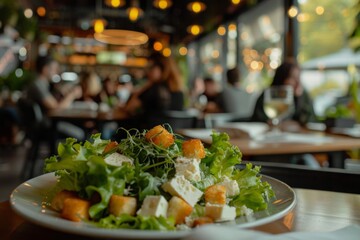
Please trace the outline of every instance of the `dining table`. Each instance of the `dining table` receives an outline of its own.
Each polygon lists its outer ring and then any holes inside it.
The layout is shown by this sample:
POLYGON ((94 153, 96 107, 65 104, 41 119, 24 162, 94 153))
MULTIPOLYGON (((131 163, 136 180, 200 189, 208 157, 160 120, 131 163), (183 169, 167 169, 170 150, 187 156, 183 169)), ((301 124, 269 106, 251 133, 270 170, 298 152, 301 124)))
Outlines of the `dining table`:
MULTIPOLYGON (((249 228, 249 229, 272 234, 277 234, 293 232, 327 232, 340 229, 350 225, 360 225, 360 194, 355 194, 295 188, 296 203, 293 208, 282 217, 278 219, 268 223, 249 228)), ((42 240, 43 239, 89 239, 89 236, 85 236, 59 231, 58 230, 38 225, 14 211, 11 205, 12 201, 8 200, 0 203, 0 239, 6 240, 9 239, 13 240, 32 239, 42 240)), ((114 231, 123 231, 120 229, 114 231)))
POLYGON ((329 167, 340 168, 345 168, 345 164, 346 154, 348 151, 360 149, 360 138, 331 132, 327 131, 323 128, 319 129, 301 127, 297 125, 290 124, 279 132, 272 135, 265 123, 243 122, 237 123, 229 123, 222 126, 218 126, 214 128, 178 129, 177 133, 190 138, 197 138, 210 145, 212 141, 211 135, 213 131, 218 132, 224 132, 229 135, 231 143, 239 148, 245 160, 261 159, 261 161, 265 161, 264 159, 278 159, 282 156, 287 156, 303 154, 323 154, 327 155, 329 167))

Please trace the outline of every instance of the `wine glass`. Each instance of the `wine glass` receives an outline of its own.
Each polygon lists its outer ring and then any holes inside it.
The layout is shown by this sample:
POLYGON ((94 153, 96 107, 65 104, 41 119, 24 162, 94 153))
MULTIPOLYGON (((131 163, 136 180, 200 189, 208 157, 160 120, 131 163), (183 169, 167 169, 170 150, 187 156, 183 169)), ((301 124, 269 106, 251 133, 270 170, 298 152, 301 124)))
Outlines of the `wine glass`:
POLYGON ((282 86, 273 86, 265 90, 264 95, 264 111, 266 115, 270 120, 272 127, 271 134, 280 134, 279 126, 280 122, 291 114, 293 110, 294 106, 294 98, 293 87, 284 85, 282 86))

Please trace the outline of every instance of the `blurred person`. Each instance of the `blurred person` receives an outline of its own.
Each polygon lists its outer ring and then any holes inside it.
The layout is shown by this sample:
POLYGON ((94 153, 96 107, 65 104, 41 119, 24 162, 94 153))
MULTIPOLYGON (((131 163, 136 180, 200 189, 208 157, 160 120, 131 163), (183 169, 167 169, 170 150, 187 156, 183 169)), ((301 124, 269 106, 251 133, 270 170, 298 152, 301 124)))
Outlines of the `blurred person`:
POLYGON ((211 77, 205 77, 204 80, 204 84, 205 88, 204 90, 204 94, 206 97, 207 102, 205 107, 204 110, 205 113, 215 113, 224 112, 221 108, 221 101, 220 96, 221 92, 218 83, 211 77))
MULTIPOLYGON (((58 109, 64 109, 70 107, 72 103, 82 95, 82 91, 80 86, 75 86, 70 89, 67 94, 62 97, 61 99, 57 100, 51 92, 50 89, 50 83, 53 77, 57 75, 59 71, 59 64, 56 60, 49 56, 39 56, 36 61, 36 68, 37 76, 35 80, 25 89, 23 98, 27 99, 38 104, 40 107, 43 113, 42 127, 45 129, 51 129, 51 124, 50 120, 46 116, 48 111, 58 109)), ((84 139, 84 133, 82 129, 72 124, 65 122, 59 122, 57 125, 57 131, 66 137, 69 136, 75 137, 78 139, 84 139)), ((45 134, 51 134, 48 132, 44 131, 45 134)))
MULTIPOLYGON (((292 59, 287 59, 276 69, 273 81, 271 86, 278 86, 287 85, 293 87, 294 97, 294 109, 292 114, 288 117, 291 121, 285 122, 279 126, 285 130, 295 131, 299 129, 298 125, 303 126, 307 123, 316 119, 312 101, 310 97, 302 86, 300 80, 300 67, 297 62, 292 59)), ((285 161, 289 161, 292 163, 300 164, 304 164, 314 168, 320 167, 320 165, 312 154, 301 154, 300 155, 282 156, 285 157, 285 161)), ((264 92, 257 101, 252 119, 254 121, 267 122, 269 120, 264 111, 264 92)), ((281 161, 281 157, 279 155, 279 161, 281 161)))
POLYGON ((241 82, 240 71, 238 67, 234 68, 230 69, 226 72, 227 80, 227 84, 225 84, 224 88, 220 96, 220 107, 224 112, 229 113, 235 113, 239 118, 244 119, 251 119, 255 107, 256 101, 259 95, 255 93, 249 93, 241 87, 241 82))
MULTIPOLYGON (((293 113, 289 118, 302 125, 312 121, 316 121, 316 117, 315 112, 313 108, 313 103, 309 95, 305 90, 301 84, 300 79, 300 72, 301 74, 300 66, 292 59, 288 59, 281 64, 276 70, 271 86, 276 86, 287 85, 292 86, 294 94, 294 105, 295 107, 293 113)), ((269 120, 264 111, 263 105, 264 99, 263 93, 257 101, 252 119, 255 121, 267 122, 269 120)))
POLYGON ((37 76, 35 80, 28 87, 25 91, 26 97, 30 99, 39 104, 45 114, 48 110, 56 109, 60 109, 69 107, 73 101, 81 96, 82 92, 80 87, 76 86, 74 87, 65 95, 61 99, 57 100, 51 92, 50 89, 50 83, 53 77, 58 74, 59 70, 59 66, 58 62, 49 56, 39 56, 36 61, 36 66, 37 76))
POLYGON ((196 77, 192 82, 192 86, 190 90, 190 106, 195 108, 201 111, 203 111, 206 106, 207 102, 207 98, 204 94, 205 90, 205 83, 203 78, 201 77, 196 77))
POLYGON ((146 83, 142 87, 142 88, 135 92, 130 99, 125 107, 128 112, 133 115, 137 115, 141 121, 145 121, 145 125, 148 124, 152 117, 161 116, 162 113, 167 110, 183 110, 184 105, 183 80, 175 62, 172 58, 161 56, 163 55, 154 55, 150 56, 149 64, 146 75, 147 79, 146 83))
POLYGON ((101 96, 100 94, 102 90, 102 86, 100 77, 96 73, 91 71, 92 72, 84 72, 80 73, 80 85, 82 89, 82 96, 77 100, 88 102, 92 102, 99 103, 102 101, 101 96))

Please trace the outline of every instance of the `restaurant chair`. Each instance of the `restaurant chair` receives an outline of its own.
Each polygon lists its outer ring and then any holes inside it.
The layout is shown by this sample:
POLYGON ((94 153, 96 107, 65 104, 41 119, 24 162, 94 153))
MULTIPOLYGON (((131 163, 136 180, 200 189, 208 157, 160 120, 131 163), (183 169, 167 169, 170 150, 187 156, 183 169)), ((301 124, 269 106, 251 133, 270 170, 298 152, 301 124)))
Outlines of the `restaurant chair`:
POLYGON ((30 100, 24 98, 20 98, 17 103, 21 124, 21 126, 25 133, 25 139, 29 141, 31 144, 28 150, 27 150, 25 162, 22 170, 21 175, 24 179, 27 179, 33 177, 37 158, 38 158, 40 145, 43 141, 50 144, 50 138, 49 131, 45 131, 42 110, 38 104, 30 100))
MULTIPOLYGON (((254 165, 261 166, 261 174, 276 178, 294 188, 314 189, 319 190, 360 194, 360 188, 357 183, 359 182, 360 176, 360 172, 357 172, 344 169, 330 168, 325 168, 315 169, 299 165, 282 163, 266 162, 250 161, 254 165)), ((249 161, 243 161, 242 164, 249 163, 249 161)))

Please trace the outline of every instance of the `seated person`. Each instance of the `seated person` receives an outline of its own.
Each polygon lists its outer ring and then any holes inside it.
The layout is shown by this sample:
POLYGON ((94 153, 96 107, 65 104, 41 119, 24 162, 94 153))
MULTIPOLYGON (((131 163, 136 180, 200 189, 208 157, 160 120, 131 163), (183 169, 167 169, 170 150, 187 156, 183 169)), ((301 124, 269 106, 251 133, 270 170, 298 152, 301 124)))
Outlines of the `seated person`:
POLYGON ((220 102, 221 108, 224 112, 229 113, 234 113, 238 118, 245 119, 251 119, 255 106, 258 95, 257 93, 250 93, 241 87, 240 70, 236 67, 227 71, 227 84, 225 84, 224 88, 220 96, 220 102))
POLYGON ((182 110, 184 106, 183 82, 176 65, 173 59, 163 57, 160 55, 153 55, 150 59, 147 74, 147 82, 138 91, 134 92, 124 109, 131 114, 137 116, 140 121, 140 125, 141 125, 147 128, 152 126, 154 117, 161 116, 162 113, 167 110, 182 110))
POLYGON ((206 95, 207 103, 203 111, 206 113, 216 113, 223 112, 223 110, 221 107, 221 102, 220 95, 221 91, 220 91, 218 83, 211 77, 205 77, 204 80, 204 88, 205 86, 204 93, 205 97, 206 95))
MULTIPOLYGON (((47 112, 51 110, 68 108, 72 103, 77 98, 81 97, 82 92, 80 87, 78 86, 73 87, 61 100, 57 100, 54 96, 50 90, 50 82, 54 76, 58 74, 59 68, 59 63, 52 58, 48 56, 41 56, 37 58, 36 65, 37 76, 35 80, 28 86, 24 92, 24 97, 38 104, 42 110, 44 118, 43 121, 43 128, 50 128, 50 121, 46 117, 47 112)), ((79 139, 84 139, 84 135, 83 131, 79 128, 71 124, 67 123, 58 123, 58 131, 66 136, 70 136, 75 137, 79 139)))
MULTIPOLYGON (((287 60, 279 66, 276 70, 273 81, 271 86, 275 86, 288 85, 293 87, 294 93, 294 98, 295 108, 293 114, 289 117, 293 120, 297 122, 301 125, 304 125, 309 122, 316 120, 316 116, 313 108, 313 104, 311 98, 302 86, 300 82, 300 67, 295 61, 291 60, 287 60)), ((257 100, 252 119, 254 121, 268 122, 268 118, 264 111, 263 104, 264 98, 263 93, 257 100)))
MULTIPOLYGON (((273 81, 271 86, 275 86, 288 85, 293 87, 294 95, 294 100, 295 108, 292 115, 289 118, 293 121, 286 123, 284 122, 283 126, 286 127, 287 125, 294 129, 294 123, 301 125, 305 125, 308 121, 314 121, 316 118, 315 113, 313 108, 313 104, 310 97, 301 85, 300 80, 300 67, 295 61, 290 59, 284 62, 276 69, 273 81)), ((284 156, 288 162, 297 163, 305 164, 311 167, 316 168, 320 166, 314 157, 310 154, 302 154, 300 155, 284 156)), ((257 101, 252 119, 254 121, 267 122, 269 120, 264 111, 263 104, 264 106, 264 94, 262 94, 257 101)))

